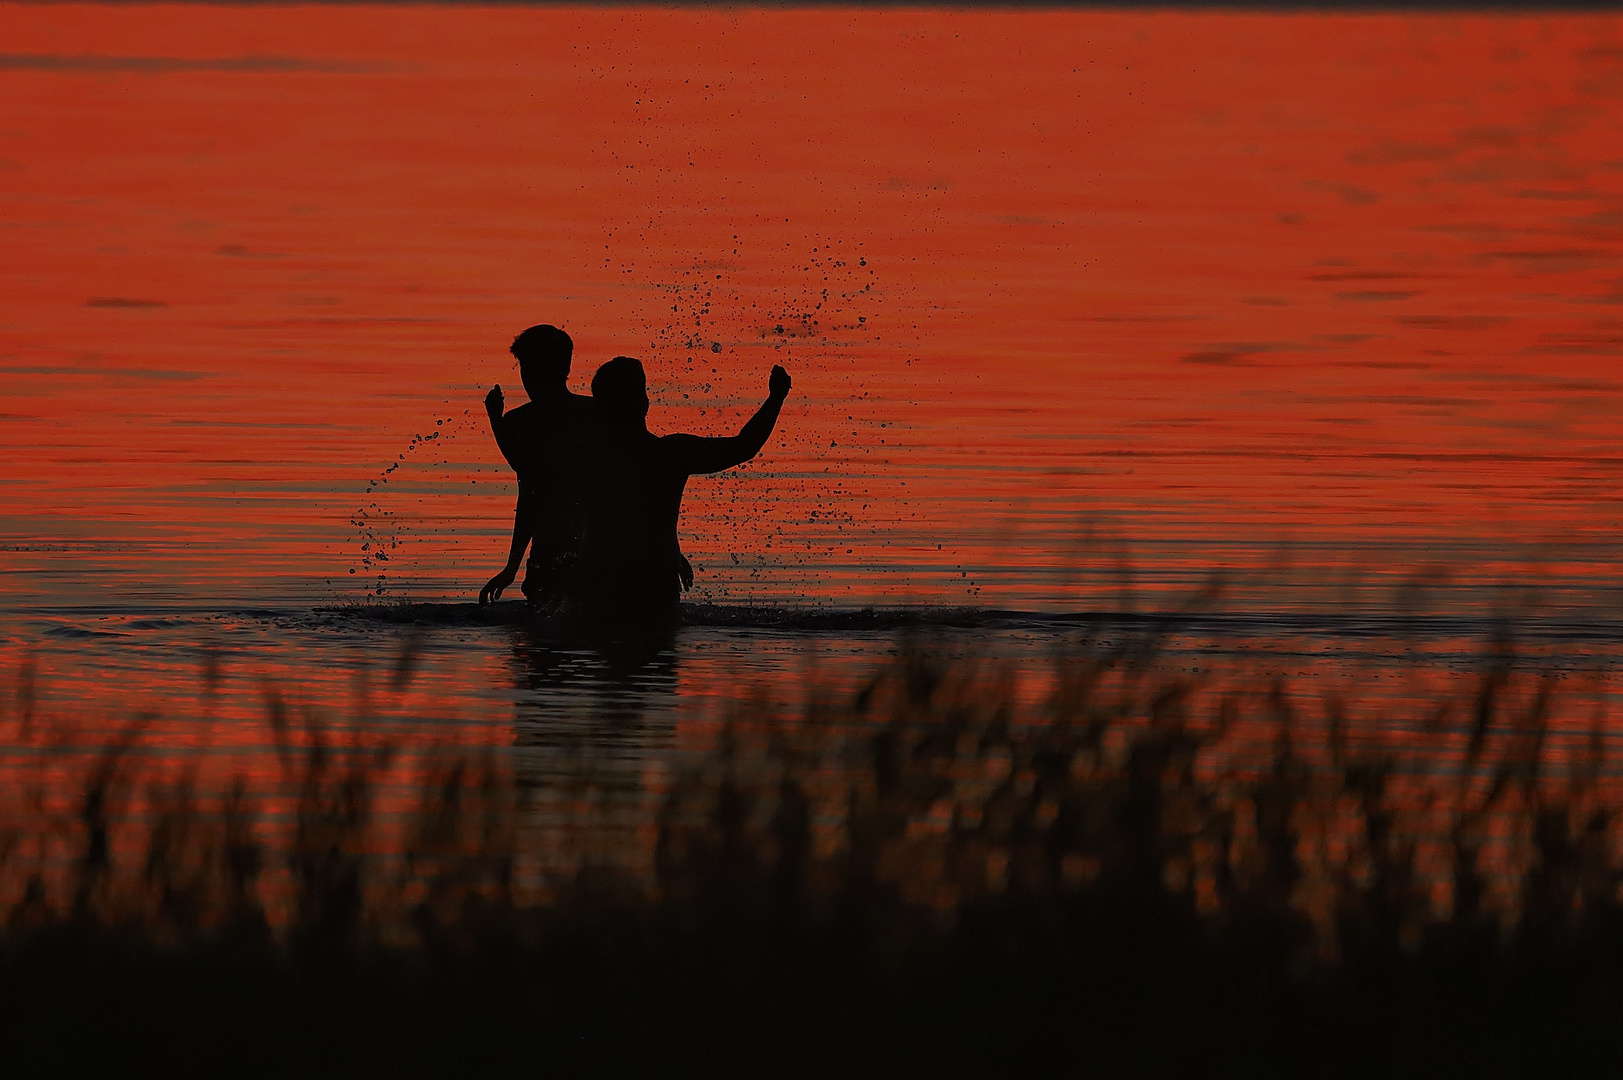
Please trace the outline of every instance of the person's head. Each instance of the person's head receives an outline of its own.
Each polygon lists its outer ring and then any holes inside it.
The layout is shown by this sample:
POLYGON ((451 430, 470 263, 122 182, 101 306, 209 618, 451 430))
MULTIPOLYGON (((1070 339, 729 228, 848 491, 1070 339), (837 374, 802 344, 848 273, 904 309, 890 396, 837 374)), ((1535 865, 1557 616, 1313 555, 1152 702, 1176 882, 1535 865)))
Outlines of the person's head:
POLYGON ((527 328, 513 340, 509 350, 519 362, 522 382, 531 398, 535 398, 540 390, 552 388, 566 381, 570 372, 573 344, 568 334, 555 326, 544 324, 527 328))
POLYGON ((640 360, 620 355, 602 365, 592 379, 592 395, 605 422, 616 427, 643 427, 649 407, 644 370, 640 360))

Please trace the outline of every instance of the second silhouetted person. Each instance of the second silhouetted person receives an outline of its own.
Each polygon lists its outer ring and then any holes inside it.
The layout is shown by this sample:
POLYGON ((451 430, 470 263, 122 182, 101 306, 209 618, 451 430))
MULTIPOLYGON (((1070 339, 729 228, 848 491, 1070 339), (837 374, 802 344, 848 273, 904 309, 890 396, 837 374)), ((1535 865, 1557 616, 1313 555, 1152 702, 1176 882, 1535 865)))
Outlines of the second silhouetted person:
POLYGON ((603 432, 590 467, 590 481, 584 493, 583 598, 588 619, 599 632, 622 633, 661 632, 676 624, 681 564, 677 528, 685 485, 690 475, 719 472, 750 460, 761 450, 773 430, 792 380, 780 365, 771 370, 768 399, 735 437, 704 437, 687 434, 656 436, 646 429, 649 402, 642 362, 622 355, 603 365, 592 379, 592 392, 603 432))

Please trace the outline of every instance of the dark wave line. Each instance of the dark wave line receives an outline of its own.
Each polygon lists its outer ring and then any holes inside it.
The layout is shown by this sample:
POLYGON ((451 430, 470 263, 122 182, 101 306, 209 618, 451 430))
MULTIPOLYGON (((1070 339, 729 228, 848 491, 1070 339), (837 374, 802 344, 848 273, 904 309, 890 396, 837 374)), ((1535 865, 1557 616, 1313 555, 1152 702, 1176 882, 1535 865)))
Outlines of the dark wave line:
MULTIPOLYGON (((1041 612, 1007 609, 925 605, 857 608, 683 604, 682 621, 687 627, 761 629, 810 633, 838 633, 941 629, 1028 630, 1070 631, 1083 629, 1260 637, 1280 634, 1356 638, 1478 639, 1516 641, 1623 643, 1623 621, 1444 615, 1305 614, 1278 612, 1205 613, 1132 613, 1097 611, 1041 612)), ((341 619, 407 625, 561 627, 559 615, 534 611, 519 600, 482 606, 472 603, 360 604, 316 609, 318 614, 341 619)))

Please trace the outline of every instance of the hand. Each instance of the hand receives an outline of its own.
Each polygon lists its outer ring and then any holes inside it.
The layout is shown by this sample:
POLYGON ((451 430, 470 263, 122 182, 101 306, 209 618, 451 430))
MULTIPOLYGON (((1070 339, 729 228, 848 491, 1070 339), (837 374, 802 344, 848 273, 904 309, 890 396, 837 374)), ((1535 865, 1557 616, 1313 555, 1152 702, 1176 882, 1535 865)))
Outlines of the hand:
POLYGON ((493 423, 503 417, 504 405, 503 393, 498 383, 490 390, 485 399, 485 405, 487 412, 493 423))
POLYGON ((775 365, 772 369, 769 380, 769 390, 770 396, 781 399, 785 398, 791 387, 791 378, 785 369, 780 365, 775 365))
POLYGON ((489 580, 479 595, 479 604, 483 606, 500 598, 503 591, 512 584, 516 576, 516 567, 503 567, 503 570, 489 580))
POLYGON ((691 563, 682 553, 678 552, 678 575, 684 590, 691 590, 694 579, 694 573, 691 563))

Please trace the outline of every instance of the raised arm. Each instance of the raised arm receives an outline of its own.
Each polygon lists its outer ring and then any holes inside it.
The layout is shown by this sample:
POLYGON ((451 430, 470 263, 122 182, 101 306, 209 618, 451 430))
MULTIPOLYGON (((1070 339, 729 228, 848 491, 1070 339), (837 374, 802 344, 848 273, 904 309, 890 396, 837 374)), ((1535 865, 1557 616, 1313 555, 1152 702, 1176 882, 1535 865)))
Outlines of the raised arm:
POLYGON ((718 472, 752 459, 763 447, 773 431, 784 400, 791 386, 790 375, 780 366, 774 366, 769 381, 769 397, 736 436, 712 438, 693 436, 669 436, 668 440, 679 455, 683 470, 689 474, 718 472))
POLYGON ((498 446, 507 462, 517 472, 521 471, 519 464, 520 458, 519 447, 504 419, 503 409, 504 401, 500 385, 496 384, 486 396, 485 403, 488 417, 498 446))

